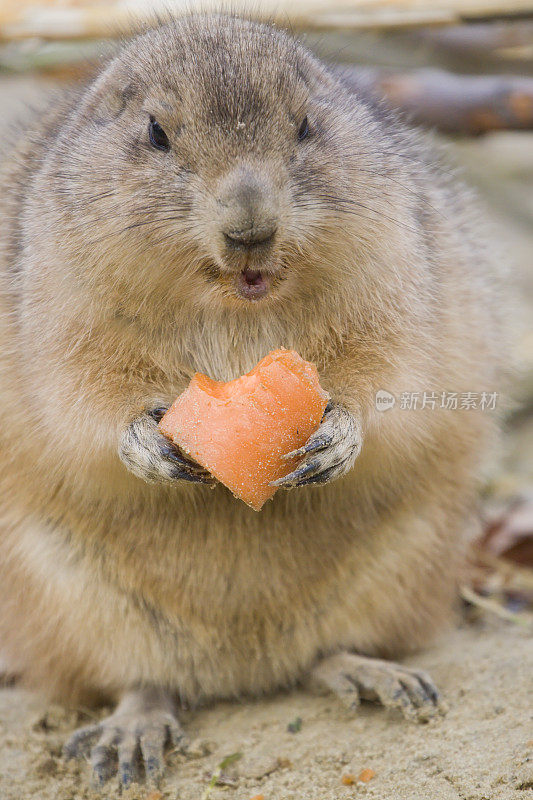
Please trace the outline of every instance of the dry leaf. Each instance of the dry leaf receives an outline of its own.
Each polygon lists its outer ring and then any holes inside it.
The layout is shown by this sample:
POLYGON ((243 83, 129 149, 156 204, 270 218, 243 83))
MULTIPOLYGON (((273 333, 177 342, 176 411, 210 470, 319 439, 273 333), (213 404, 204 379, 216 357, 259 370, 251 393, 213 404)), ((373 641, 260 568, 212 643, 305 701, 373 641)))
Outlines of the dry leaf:
POLYGON ((479 546, 496 556, 501 557, 525 566, 533 567, 533 494, 528 493, 513 498, 502 508, 488 517, 485 533, 479 541, 479 546))

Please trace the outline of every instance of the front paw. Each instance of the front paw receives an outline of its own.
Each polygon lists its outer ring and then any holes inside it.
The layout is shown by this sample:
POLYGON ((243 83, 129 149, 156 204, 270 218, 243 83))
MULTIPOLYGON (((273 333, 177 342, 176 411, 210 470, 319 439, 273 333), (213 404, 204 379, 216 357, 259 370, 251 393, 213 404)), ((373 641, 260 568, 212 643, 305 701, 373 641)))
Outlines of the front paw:
POLYGON ((184 456, 158 429, 158 423, 167 409, 156 408, 147 411, 134 419, 123 432, 119 447, 119 457, 128 469, 137 476, 150 483, 173 483, 177 480, 200 483, 213 484, 215 480, 204 468, 184 456))
POLYGON ((351 469, 360 451, 362 443, 362 436, 360 423, 354 415, 341 405, 329 402, 327 406, 320 426, 303 447, 286 455, 285 458, 304 457, 297 468, 286 476, 275 481, 270 485, 286 488, 291 488, 311 484, 322 484, 340 477, 351 469))

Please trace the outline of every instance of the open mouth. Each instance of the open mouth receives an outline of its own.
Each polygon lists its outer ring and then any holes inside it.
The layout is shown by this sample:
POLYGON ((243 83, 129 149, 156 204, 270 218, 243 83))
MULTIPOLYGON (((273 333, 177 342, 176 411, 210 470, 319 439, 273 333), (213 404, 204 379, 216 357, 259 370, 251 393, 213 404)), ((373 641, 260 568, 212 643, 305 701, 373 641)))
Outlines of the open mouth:
POLYGON ((262 298, 268 294, 271 283, 271 277, 259 270, 245 269, 240 272, 237 277, 237 290, 239 295, 244 298, 250 300, 257 300, 262 298))

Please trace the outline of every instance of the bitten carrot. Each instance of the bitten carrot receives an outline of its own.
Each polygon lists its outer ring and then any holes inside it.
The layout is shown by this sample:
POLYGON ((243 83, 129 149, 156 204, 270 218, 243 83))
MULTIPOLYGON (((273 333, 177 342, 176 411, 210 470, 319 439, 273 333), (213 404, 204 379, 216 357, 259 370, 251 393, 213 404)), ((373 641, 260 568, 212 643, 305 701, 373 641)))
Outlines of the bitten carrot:
POLYGON ((276 490, 270 483, 293 470, 296 462, 282 458, 288 453, 302 446, 319 425, 329 397, 321 387, 315 366, 301 358, 296 351, 281 349, 271 352, 249 373, 228 383, 213 380, 205 375, 196 372, 187 388, 176 400, 159 423, 160 430, 182 450, 204 467, 239 498, 258 511, 276 490))

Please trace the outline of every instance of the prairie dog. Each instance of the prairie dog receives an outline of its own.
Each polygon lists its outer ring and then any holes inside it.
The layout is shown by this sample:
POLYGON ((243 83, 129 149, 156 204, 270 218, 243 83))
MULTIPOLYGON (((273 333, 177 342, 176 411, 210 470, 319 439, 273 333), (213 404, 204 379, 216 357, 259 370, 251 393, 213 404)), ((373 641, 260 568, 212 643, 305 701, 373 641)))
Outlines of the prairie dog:
POLYGON ((411 718, 438 713, 440 699, 428 675, 385 661, 422 646, 449 616, 481 471, 497 422, 485 409, 442 409, 440 392, 494 392, 500 387, 502 329, 496 278, 467 193, 443 170, 425 137, 404 125, 363 92, 347 87, 301 45, 279 30, 241 18, 198 15, 163 24, 132 41, 79 93, 54 107, 23 136, 2 169, 1 317, 0 644, 10 668, 37 688, 63 700, 107 698, 119 704, 107 722, 79 731, 66 746, 70 756, 92 747, 95 778, 102 783, 118 768, 123 785, 136 776, 139 740, 148 777, 160 774, 164 742, 181 738, 178 703, 262 693, 306 679, 335 691, 349 704, 364 698, 399 707, 411 718), (332 401, 299 466, 259 514, 251 510, 184 457, 157 433, 157 420, 197 370, 227 381, 249 370, 272 348, 290 347, 315 364, 332 401), (386 413, 375 406, 380 389, 398 400, 386 413), (419 393, 419 408, 409 411, 399 399, 403 392, 419 393), (422 393, 436 393, 437 401, 422 408, 422 393))

